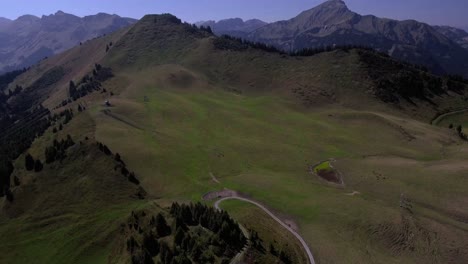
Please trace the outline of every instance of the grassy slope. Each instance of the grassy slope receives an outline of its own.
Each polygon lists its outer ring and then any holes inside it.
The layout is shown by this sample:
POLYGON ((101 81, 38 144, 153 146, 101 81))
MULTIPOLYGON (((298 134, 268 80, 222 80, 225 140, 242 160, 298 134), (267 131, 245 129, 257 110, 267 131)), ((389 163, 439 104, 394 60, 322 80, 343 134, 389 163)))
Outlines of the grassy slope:
MULTIPOLYGON (((117 46, 107 61, 122 67, 119 72, 127 80, 125 88, 114 88, 122 91, 113 112, 135 123, 138 129, 103 115, 96 109, 97 130, 96 137, 124 153, 132 153, 132 165, 137 168, 149 190, 174 199, 199 199, 204 192, 225 187, 239 190, 265 203, 286 216, 295 219, 320 262, 365 261, 369 259, 376 262, 434 260, 442 262, 452 258, 451 247, 460 249, 465 246, 461 234, 466 234, 467 226, 459 221, 443 230, 447 222, 454 222, 454 215, 467 215, 460 206, 466 198, 463 190, 468 181, 462 175, 467 171, 458 163, 467 153, 452 133, 408 118, 404 111, 393 110, 366 95, 366 81, 356 78, 361 75, 355 53, 346 54, 339 52, 323 54, 310 58, 283 58, 275 54, 264 54, 256 51, 240 52, 225 52, 213 50, 208 39, 191 41, 192 52, 180 51, 184 56, 168 56, 171 52, 164 49, 163 55, 140 57, 134 55, 134 61, 126 67, 118 58, 127 52, 134 54, 129 45, 117 46), (401 219, 407 218, 405 210, 399 208, 400 193, 405 193, 414 203, 414 213, 408 217, 417 223, 411 227, 431 230, 433 226, 438 226, 438 239, 429 245, 417 242, 413 250, 396 244, 404 226, 401 219), (323 186, 307 172, 308 166, 326 158, 338 158, 337 167, 344 175, 348 185, 344 190, 323 186), (307 84, 307 91, 313 95, 310 101, 312 108, 302 108, 289 90, 307 84), (444 171, 446 178, 432 168, 444 165, 454 170, 444 171), (435 257, 424 254, 432 247, 437 248, 435 257), (385 173, 384 184, 373 173, 385 173), (221 185, 212 182, 210 172, 221 181, 221 185), (355 196, 344 195, 355 190, 362 194, 355 196), (449 239, 455 241, 453 246, 444 246, 449 239), (390 234, 383 232, 387 228, 396 232, 390 234)), ((459 257, 466 257, 463 249, 459 257)), ((426 239, 422 233, 418 239, 426 239)))
MULTIPOLYGON (((96 126, 90 133, 122 155, 139 176, 145 189, 154 196, 178 200, 199 200, 204 192, 226 187, 242 191, 272 208, 279 214, 296 222, 319 263, 347 263, 456 262, 468 259, 466 240, 468 226, 462 221, 468 217, 466 206, 467 168, 462 164, 468 155, 467 149, 452 132, 409 118, 407 109, 399 110, 381 103, 366 92, 372 84, 365 79, 355 53, 333 52, 306 58, 290 58, 251 50, 240 52, 213 50, 210 38, 177 38, 178 31, 171 28, 154 32, 149 24, 142 24, 129 35, 124 35, 102 62, 114 69, 117 76, 104 86, 120 95, 110 100, 115 106, 110 109, 114 117, 103 114, 102 97, 96 96, 89 103, 88 111, 96 126), (308 167, 328 158, 337 158, 336 167, 344 175, 347 186, 342 189, 330 187, 309 174, 308 167), (307 96, 307 107, 290 91, 301 87, 307 96), (412 213, 399 207, 402 199, 413 206, 412 213), (169 35, 175 39, 170 48, 164 45, 169 35), (213 183, 210 174, 215 175, 222 184, 213 183), (359 195, 346 195, 357 190, 359 195)), ((80 123, 70 132, 78 134, 84 129, 80 123)), ((432 116, 433 112, 428 106, 423 117, 432 116)))
MULTIPOLYGON (((68 156, 62 163, 56 162, 50 165, 46 165, 43 171, 39 173, 28 172, 24 170, 24 158, 20 157, 15 165, 14 175, 20 179, 21 185, 13 188, 14 200, 12 204, 5 201, 0 219, 0 232, 2 239, 0 243, 0 263, 102 263, 106 262, 118 230, 119 225, 123 222, 131 210, 141 207, 145 202, 136 198, 137 187, 129 182, 121 175, 113 170, 114 162, 112 158, 105 156, 90 140, 85 142, 83 146, 76 145, 68 151, 68 156)), ((53 135, 49 130, 44 137, 35 141, 30 151, 34 156, 44 161, 43 153, 45 145, 50 145, 54 137, 62 138, 73 125, 91 121, 85 112, 75 118, 73 124, 67 125, 59 135, 53 135)), ((77 144, 79 139, 84 141, 84 136, 73 135, 77 144)))
MULTIPOLYGON (((116 107, 112 111, 137 123, 143 130, 136 129, 114 119, 109 119, 96 110, 97 130, 96 137, 121 152, 131 156, 128 163, 138 169, 148 190, 173 199, 199 199, 204 192, 225 187, 239 190, 267 204, 276 210, 298 221, 302 232, 321 261, 342 261, 350 257, 357 262, 364 261, 370 253, 374 260, 390 260, 393 254, 401 254, 370 245, 370 234, 364 228, 369 225, 379 226, 387 220, 400 215, 399 200, 401 191, 421 203, 433 205, 436 212, 451 203, 456 210, 461 210, 462 201, 467 198, 463 191, 467 183, 463 175, 467 171, 457 161, 463 153, 452 154, 459 146, 443 147, 458 140, 449 133, 419 122, 408 120, 397 121, 373 114, 356 112, 344 109, 322 109, 304 113, 291 108, 289 103, 277 97, 247 97, 221 92, 173 92, 155 89, 144 93, 149 99, 148 103, 135 101, 115 100, 116 107), (337 168, 344 174, 348 187, 344 190, 338 190, 322 185, 308 173, 308 166, 322 160, 333 157, 338 159, 337 168), (409 142, 393 122, 407 129, 418 138, 409 142), (349 233, 349 227, 357 224, 363 229, 362 240, 356 241, 356 231, 349 233), (443 171, 446 177, 431 169, 440 165, 453 166, 453 172, 443 171), (378 181, 373 174, 374 169, 384 173, 388 179, 383 182, 378 181), (223 184, 219 185, 212 182, 210 173, 214 174, 223 184), (355 190, 363 195, 353 197, 344 195, 355 190), (451 155, 444 157, 444 147, 451 155), (362 158, 367 155, 379 155, 373 158, 362 158)), ((458 223, 462 230, 466 230, 466 225, 458 223)))

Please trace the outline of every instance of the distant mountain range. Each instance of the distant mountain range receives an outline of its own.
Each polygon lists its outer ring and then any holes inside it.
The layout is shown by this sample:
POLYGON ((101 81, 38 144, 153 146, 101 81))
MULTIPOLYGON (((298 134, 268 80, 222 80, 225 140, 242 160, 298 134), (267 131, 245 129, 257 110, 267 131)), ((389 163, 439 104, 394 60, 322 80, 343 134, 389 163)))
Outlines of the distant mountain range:
POLYGON ((435 27, 413 20, 398 21, 369 15, 363 16, 349 10, 344 1, 338 0, 329 0, 318 6, 306 11, 291 19, 268 24, 259 22, 253 24, 256 26, 246 26, 248 21, 244 22, 240 19, 230 19, 217 22, 209 21, 198 25, 211 26, 215 34, 226 34, 272 45, 283 50, 290 51, 327 46, 340 45, 359 45, 371 47, 377 50, 388 53, 392 56, 412 63, 425 65, 436 73, 447 73, 468 76, 468 33, 462 30, 449 27, 435 27))
POLYGON ((448 26, 434 26, 435 29, 447 37, 453 40, 466 49, 468 49, 468 34, 465 30, 448 26))
POLYGON ((38 17, 30 15, 24 15, 15 20, 11 20, 4 18, 0 18, 0 72, 2 72, 30 66, 47 56, 59 53, 76 45, 82 42, 104 34, 110 33, 116 30, 136 22, 136 19, 118 17, 120 16, 101 13, 96 15, 88 16, 82 18, 77 16, 59 11, 53 15, 38 17))
POLYGON ((247 34, 254 31, 263 26, 267 25, 268 23, 257 19, 253 19, 245 21, 240 18, 234 18, 230 19, 221 20, 217 22, 211 20, 209 21, 203 21, 195 23, 198 26, 208 26, 212 29, 215 34, 220 35, 229 35, 234 36, 243 37, 247 34))

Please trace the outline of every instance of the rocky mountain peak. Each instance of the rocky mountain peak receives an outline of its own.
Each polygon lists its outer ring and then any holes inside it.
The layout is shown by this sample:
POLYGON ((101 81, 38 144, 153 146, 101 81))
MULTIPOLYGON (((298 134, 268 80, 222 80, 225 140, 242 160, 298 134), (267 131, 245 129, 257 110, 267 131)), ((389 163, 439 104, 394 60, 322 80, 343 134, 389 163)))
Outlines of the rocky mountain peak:
POLYGON ((313 8, 303 12, 295 18, 296 22, 303 25, 308 27, 313 26, 319 26, 337 24, 343 23, 343 22, 352 18, 356 15, 354 12, 350 11, 344 1, 338 0, 329 0, 313 8))

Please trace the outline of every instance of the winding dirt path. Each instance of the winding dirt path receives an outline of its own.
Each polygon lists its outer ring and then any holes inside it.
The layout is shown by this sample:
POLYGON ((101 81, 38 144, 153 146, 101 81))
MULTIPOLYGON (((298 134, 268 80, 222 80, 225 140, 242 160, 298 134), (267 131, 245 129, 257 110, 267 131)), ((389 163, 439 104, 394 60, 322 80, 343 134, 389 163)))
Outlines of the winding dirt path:
POLYGON ((437 125, 445 118, 449 116, 458 114, 466 112, 468 112, 468 108, 463 108, 465 109, 462 109, 450 112, 443 114, 440 115, 435 118, 434 119, 431 123, 433 125, 437 125))
POLYGON ((309 261, 310 264, 315 264, 315 260, 314 259, 311 251, 304 239, 295 231, 281 220, 277 217, 269 210, 258 202, 245 198, 237 196, 228 196, 230 197, 225 197, 220 199, 215 202, 214 207, 219 210, 221 210, 219 206, 220 203, 226 200, 238 200, 250 203, 254 205, 255 205, 261 209, 286 229, 298 239, 302 245, 307 254, 309 261))

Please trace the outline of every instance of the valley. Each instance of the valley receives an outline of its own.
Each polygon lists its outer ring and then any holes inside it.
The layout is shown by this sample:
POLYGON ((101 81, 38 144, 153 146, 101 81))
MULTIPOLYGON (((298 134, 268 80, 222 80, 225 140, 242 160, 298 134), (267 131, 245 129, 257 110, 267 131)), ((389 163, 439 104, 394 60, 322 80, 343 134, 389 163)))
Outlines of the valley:
MULTIPOLYGON (((309 56, 294 56, 253 47, 232 39, 222 39, 207 31, 182 22, 172 15, 147 15, 134 25, 88 42, 40 62, 11 82, 5 91, 19 85, 29 87, 52 69, 63 68, 62 76, 46 87, 35 90, 36 100, 53 114, 72 109, 73 117, 63 125, 65 116, 52 122, 42 135, 35 136, 32 145, 15 159, 12 178, 19 178, 20 184, 11 186, 12 202, 2 198, 0 221, 0 263, 131 263, 132 258, 162 260, 162 255, 146 256, 143 249, 127 250, 126 243, 130 233, 140 245, 151 226, 148 215, 162 214, 177 227, 177 214, 171 212, 174 203, 187 204, 200 202, 223 209, 242 226, 253 232, 247 239, 253 246, 246 251, 244 262, 254 263, 250 255, 271 263, 308 263, 306 257, 312 255, 315 263, 465 263, 468 259, 467 165, 468 143, 445 123, 465 124, 464 115, 443 119, 439 126, 431 125, 431 119, 441 113, 468 107, 467 84, 451 77, 440 77, 409 64, 400 63, 380 53, 360 48, 332 49, 309 56), (36 173, 24 168, 25 153, 46 161, 45 148, 69 135, 75 144, 66 149, 64 159, 45 165, 43 171, 36 173), (234 200, 202 201, 203 194, 224 188, 237 191, 257 205, 234 200), (70 80, 81 90, 86 76, 100 82, 96 89, 75 100, 71 99, 70 80), (314 175, 334 168, 341 176, 340 184, 334 184, 314 175), (110 69, 112 76, 99 81, 99 69, 110 69), (136 220, 142 231, 125 227, 128 222, 136 220)), ((218 229, 199 231, 201 220, 193 217, 184 232, 200 239, 202 246, 218 229)), ((173 245, 176 234, 156 238, 173 245)), ((227 262, 213 252, 213 263, 227 262)))

